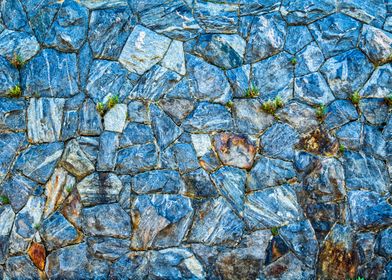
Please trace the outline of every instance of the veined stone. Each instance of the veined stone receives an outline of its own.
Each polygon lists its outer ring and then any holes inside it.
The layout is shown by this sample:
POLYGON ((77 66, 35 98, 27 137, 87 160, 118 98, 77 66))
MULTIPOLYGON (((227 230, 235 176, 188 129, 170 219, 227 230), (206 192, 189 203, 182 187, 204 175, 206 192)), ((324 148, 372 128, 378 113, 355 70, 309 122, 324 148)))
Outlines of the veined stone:
POLYGON ((185 59, 183 47, 183 43, 179 41, 173 40, 170 46, 161 62, 162 66, 166 68, 174 71, 181 75, 185 75, 186 73, 185 63, 185 59))
POLYGON ((68 171, 79 179, 83 178, 94 171, 94 166, 85 153, 84 153, 79 144, 74 138, 73 140, 69 141, 65 149, 61 162, 62 166, 68 171))
POLYGON ((128 4, 126 0, 109 0, 111 1, 103 0, 80 0, 81 4, 92 10, 99 9, 103 9, 121 7, 126 7, 128 4))
POLYGON ((33 35, 26 32, 21 32, 10 30, 4 30, 0 35, 0 55, 9 58, 11 60, 14 54, 20 55, 21 58, 25 61, 27 61, 37 54, 40 49, 37 39, 33 35))
POLYGON ((134 122, 129 122, 125 128, 120 138, 120 147, 123 148, 130 146, 141 144, 153 143, 155 138, 154 137, 151 127, 147 125, 134 122))
POLYGON ((158 162, 158 158, 157 149, 155 144, 146 144, 144 145, 137 145, 123 149, 118 151, 116 169, 120 173, 133 173, 150 170, 154 168, 158 162))
POLYGON ((286 37, 285 50, 293 55, 302 49, 312 41, 313 39, 309 30, 306 26, 289 26, 287 30, 287 35, 286 37))
POLYGON ((38 269, 34 265, 30 259, 25 255, 20 255, 22 256, 17 256, 11 257, 7 260, 6 265, 6 275, 12 279, 40 279, 40 274, 38 269))
POLYGON ((381 27, 384 22, 385 17, 386 19, 387 13, 388 3, 383 2, 383 0, 365 0, 359 2, 355 0, 338 0, 338 8, 341 12, 368 24, 381 28, 381 27))
POLYGON ((239 6, 230 4, 220 3, 215 3, 204 1, 199 1, 194 4, 194 15, 200 24, 201 27, 208 33, 222 33, 227 34, 236 33, 238 24, 238 18, 239 6))
POLYGON ((89 99, 84 102, 84 103, 80 111, 79 122, 79 133, 82 135, 93 135, 91 136, 99 135, 103 129, 102 125, 101 118, 98 112, 97 112, 95 103, 90 99, 89 99))
POLYGON ((116 132, 106 131, 101 134, 100 138, 99 151, 97 161, 97 168, 95 168, 99 171, 113 171, 115 167, 116 161, 116 152, 119 145, 119 136, 116 132))
POLYGON ((132 182, 132 190, 138 194, 146 194, 153 193, 157 192, 170 194, 171 193, 180 193, 180 191, 184 190, 185 186, 184 182, 181 178, 179 172, 172 170, 155 170, 142 173, 140 173, 133 177, 132 182))
MULTIPOLYGON (((18 70, 13 67, 5 58, 1 57, 0 58, 0 78, 2 82, 1 81, 0 90, 0 96, 4 96, 8 94, 9 90, 18 85, 19 85, 19 74, 18 70)), ((0 105, 1 106, 7 107, 3 105, 0 105)))
POLYGON ((383 125, 386 121, 388 117, 388 112, 389 108, 384 99, 378 98, 365 98, 367 99, 362 99, 359 105, 361 111, 363 115, 368 122, 373 125, 383 125))
POLYGON ((362 30, 361 39, 360 37, 359 47, 369 58, 373 63, 377 64, 383 64, 392 61, 392 33, 386 32, 380 29, 368 25, 364 25, 362 30))
MULTIPOLYGON (((8 237, 12 229, 13 221, 14 223, 15 214, 10 205, 6 205, 1 207, 0 208, 0 237, 8 237)), ((0 246, 0 248, 2 248, 3 249, 5 247, 0 246)), ((1 258, 0 260, 1 262, 1 258)))
MULTIPOLYGON (((26 106, 25 101, 6 98, 0 98, 0 130, 10 130, 15 131, 21 130, 26 128, 25 110, 26 106)), ((0 71, 0 79, 6 83, 2 77, 1 79, 1 69, 0 71)), ((2 58, 0 58, 0 63, 1 65, 2 58)))
POLYGON ((123 64, 129 71, 134 72, 141 75, 162 59, 170 44, 170 39, 164 36, 158 34, 140 25, 137 25, 129 36, 127 41, 123 49, 119 58, 119 62, 123 64))
POLYGON ((295 96, 307 103, 311 105, 323 104, 327 104, 334 100, 335 98, 331 91, 326 82, 320 73, 313 73, 297 78, 295 80, 294 92, 295 96))
POLYGON ((211 180, 208 173, 200 168, 193 171, 183 174, 182 177, 185 183, 185 191, 183 193, 188 196, 194 198, 206 198, 217 197, 218 193, 211 180))
POLYGON ((347 100, 337 100, 333 102, 327 107, 326 113, 326 117, 324 121, 324 123, 327 128, 328 129, 332 129, 337 128, 349 122, 357 119, 358 118, 358 114, 356 109, 352 103, 353 102, 351 102, 347 100))
POLYGON ((0 133, 0 181, 1 183, 6 176, 8 171, 11 166, 16 154, 19 150, 24 144, 25 140, 25 135, 22 133, 0 133))
POLYGON ((123 130, 125 125, 127 110, 127 106, 124 104, 117 104, 105 114, 104 118, 104 122, 105 130, 110 131, 119 132, 120 134, 123 130))
POLYGON ((2 4, 0 8, 1 9, 2 17, 3 24, 8 28, 12 30, 30 32, 32 31, 29 25, 28 19, 26 14, 20 1, 9 0, 5 0, 2 4))
POLYGON ((335 10, 335 1, 331 0, 297 0, 295 1, 283 0, 280 11, 289 24, 294 25, 305 25, 324 17, 329 14, 333 13, 335 10))
POLYGON ((295 55, 297 62, 295 66, 295 74, 296 76, 300 76, 308 74, 317 71, 323 63, 324 62, 324 58, 323 54, 320 49, 315 42, 313 42, 308 45, 302 50, 295 55))
POLYGON ((109 237, 91 237, 87 239, 87 243, 92 252, 94 256, 112 261, 114 261, 129 252, 130 240, 126 240, 117 238, 109 237))
POLYGON ((244 66, 228 70, 225 72, 229 82, 232 88, 234 97, 243 97, 246 95, 246 91, 249 87, 250 81, 250 65, 242 65, 244 66))
POLYGON ((147 110, 147 106, 146 102, 141 101, 137 100, 133 100, 128 103, 128 113, 127 115, 129 120, 133 122, 143 123, 147 123, 149 120, 149 118, 147 110))
POLYGON ((65 100, 57 98, 31 98, 29 106, 27 110, 28 126, 28 136, 30 141, 34 143, 50 142, 54 142, 60 139, 62 125, 63 115, 63 111, 65 100))
POLYGON ((174 99, 168 98, 164 98, 166 99, 161 99, 159 103, 160 107, 171 117, 176 124, 180 125, 184 118, 188 116, 193 110, 195 106, 194 102, 190 100, 173 98, 174 99))
POLYGON ((210 136, 207 134, 191 134, 191 137, 192 143, 198 157, 201 157, 205 155, 212 148, 210 136))
POLYGON ((375 98, 383 98, 390 93, 390 86, 392 83, 392 64, 387 64, 376 68, 369 79, 359 93, 361 96, 375 98))
POLYGON ((361 139, 362 131, 362 125, 361 123, 357 121, 358 122, 351 122, 341 127, 341 128, 336 131, 336 136, 339 140, 342 145, 347 148, 356 150, 360 148, 362 144, 362 137, 361 139))
MULTIPOLYGON (((301 133, 305 133, 315 129, 319 124, 318 119, 317 121, 315 110, 310 106, 297 101, 293 101, 283 106, 285 107, 277 112, 277 116, 282 120, 290 124, 297 130, 301 133)), ((254 118, 254 116, 250 115, 249 118, 254 118)))

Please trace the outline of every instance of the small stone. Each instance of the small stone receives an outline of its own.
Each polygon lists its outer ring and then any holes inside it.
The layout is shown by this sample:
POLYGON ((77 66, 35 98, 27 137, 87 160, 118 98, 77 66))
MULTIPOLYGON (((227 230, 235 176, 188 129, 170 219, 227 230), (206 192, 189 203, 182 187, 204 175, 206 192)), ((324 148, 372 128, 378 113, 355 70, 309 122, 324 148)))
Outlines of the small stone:
POLYGON ((351 102, 347 100, 337 100, 333 102, 327 107, 326 113, 326 117, 324 121, 324 125, 325 125, 327 129, 334 129, 340 127, 349 122, 357 119, 358 118, 358 114, 356 109, 352 103, 353 102, 351 102))
POLYGON ((130 240, 126 240, 110 237, 91 237, 86 240, 94 256, 112 261, 114 261, 119 258, 123 255, 129 252, 130 240))
POLYGON ((98 155, 97 162, 97 170, 100 171, 113 171, 115 167, 116 161, 116 151, 119 144, 119 137, 117 133, 109 131, 106 131, 101 134, 100 138, 100 142, 98 155))
POLYGON ((388 115, 388 107, 384 100, 385 99, 377 98, 371 98, 367 99, 362 99, 359 105, 361 111, 365 118, 370 124, 375 125, 384 125, 387 119, 388 115))
POLYGON ((311 105, 327 104, 334 100, 335 98, 323 77, 320 73, 312 73, 295 79, 295 83, 294 90, 295 96, 307 103, 311 105))
POLYGON ((66 141, 70 139, 75 135, 77 134, 78 124, 78 111, 74 110, 70 111, 64 111, 62 127, 61 133, 61 137, 60 137, 62 141, 66 141))
POLYGON ((295 74, 298 78, 298 76, 306 75, 310 73, 318 71, 318 70, 323 63, 324 62, 324 58, 323 54, 320 49, 315 42, 313 42, 308 45, 302 50, 296 54, 295 59, 296 59, 295 74))
POLYGON ((108 236, 120 238, 129 238, 131 233, 131 221, 129 215, 116 203, 110 204, 99 205, 92 207, 83 209, 84 223, 84 229, 87 235, 96 236, 108 236))
POLYGON ((183 43, 182 42, 173 40, 169 48, 166 53, 165 57, 161 60, 161 65, 166 68, 174 71, 181 75, 185 75, 186 73, 185 63, 185 59, 183 47, 183 43))
POLYGON ((146 144, 144 145, 138 145, 127 148, 121 149, 123 150, 118 151, 117 159, 116 170, 121 173, 134 173, 153 169, 157 163, 158 159, 157 149, 154 144, 146 144))
POLYGON ((392 61, 392 34, 384 31, 380 29, 368 25, 364 25, 362 30, 361 39, 360 37, 359 47, 369 58, 373 63, 377 64, 383 64, 392 61))
POLYGON ((0 35, 0 55, 8 58, 12 58, 15 53, 21 57, 24 61, 28 61, 38 53, 40 49, 37 39, 33 35, 26 32, 19 32, 11 30, 4 30, 0 35))
POLYGON ((162 36, 138 24, 133 30, 128 39, 123 49, 119 58, 119 62, 125 66, 130 72, 135 72, 140 75, 144 74, 148 70, 155 64, 162 59, 170 44, 170 39, 164 36, 162 36))
POLYGON ((293 165, 292 163, 277 159, 262 157, 257 162, 250 172, 249 176, 247 178, 247 188, 252 191, 265 189, 265 188, 277 186, 285 183, 296 176, 293 165))
POLYGON ((0 133, 0 181, 1 183, 6 176, 9 168, 10 168, 15 157, 20 148, 22 148, 25 143, 25 135, 22 133, 0 133))
POLYGON ((126 147, 141 144, 153 143, 155 138, 154 137, 152 130, 150 126, 138 123, 130 122, 125 128, 121 136, 120 141, 120 147, 126 147))
POLYGON ((79 179, 81 179, 90 174, 94 171, 94 164, 90 160, 86 154, 85 154, 77 141, 73 139, 67 143, 64 153, 62 157, 61 164, 64 168, 79 179))
POLYGON ((223 164, 248 169, 252 168, 254 158, 256 153, 256 147, 246 136, 228 133, 216 134, 212 142, 219 157, 223 164))
POLYGON ((278 187, 270 188, 248 194, 245 204, 244 213, 244 219, 249 229, 262 229, 274 227, 279 227, 291 222, 299 221, 303 217, 302 210, 297 201, 296 195, 293 189, 288 185, 283 185, 278 187))
POLYGON ((200 168, 198 169, 182 175, 182 177, 185 183, 185 189, 184 194, 190 197, 200 198, 207 197, 217 197, 218 193, 211 180, 207 172, 203 169, 200 168))
POLYGON ((103 129, 100 116, 96 109, 96 105, 94 103, 91 99, 87 99, 84 103, 80 111, 79 122, 79 132, 81 135, 94 136, 99 135, 103 129))
POLYGON ((189 172, 198 169, 199 165, 196 153, 192 145, 185 143, 177 143, 172 146, 166 150, 164 155, 162 155, 162 159, 163 163, 162 164, 165 168, 169 168, 178 170, 181 174, 189 172))
MULTIPOLYGON (((277 112, 277 116, 283 121, 285 121, 294 127, 297 131, 301 133, 305 133, 315 129, 319 124, 314 108, 310 106, 297 101, 292 101, 285 105, 282 109, 277 112)), ((254 116, 249 116, 252 117, 254 116)))
POLYGON ((194 4, 194 16, 199 23, 202 28, 208 33, 218 33, 231 34, 237 32, 238 22, 238 15, 239 9, 238 5, 227 4, 199 1, 194 4))
POLYGON ((0 208, 0 260, 0 264, 3 264, 8 254, 9 236, 13 226, 15 215, 15 214, 10 205, 6 205, 1 207, 0 208))
MULTIPOLYGON (((9 130, 13 131, 17 130, 26 129, 26 124, 25 113, 26 103, 22 100, 17 100, 6 98, 0 98, 0 130, 9 130)), ((1 76, 1 69, 0 71, 0 78, 6 84, 5 80, 1 76)), ((1 65, 2 58, 0 58, 0 63, 1 65)), ((1 93, 1 88, 0 91, 1 93)))
POLYGON ((82 179, 76 186, 80 195, 82 204, 85 206, 90 206, 98 204, 106 203, 110 203, 118 201, 119 194, 123 186, 119 178, 113 173, 94 173, 82 179))
POLYGON ((6 180, 2 184, 2 190, 3 194, 7 196, 14 211, 17 212, 23 208, 27 202, 29 198, 39 186, 36 182, 29 179, 19 174, 15 174, 6 180))
POLYGON ((288 53, 294 54, 301 50, 313 40, 308 28, 305 26, 289 26, 287 30, 287 34, 286 38, 285 49, 288 53))
POLYGON ((137 100, 133 100, 135 101, 130 101, 128 104, 128 111, 127 115, 129 120, 133 122, 145 123, 149 121, 149 119, 147 111, 147 106, 144 102, 137 100))
MULTIPOLYGON (((2 82, 0 86, 0 92, 1 96, 5 96, 8 94, 9 90, 18 85, 19 85, 19 74, 18 70, 13 67, 5 58, 1 57, 0 58, 0 78, 2 82)), ((5 107, 3 110, 10 106, 1 105, 5 107)))
POLYGON ((128 4, 126 0, 110 0, 112 1, 104 0, 80 0, 81 4, 92 10, 107 9, 112 8, 127 7, 128 4))
POLYGON ((388 5, 387 7, 382 0, 366 0, 359 2, 352 0, 345 1, 339 1, 339 5, 338 7, 340 11, 352 17, 357 19, 362 22, 373 25, 377 27, 382 28, 381 27, 387 14, 388 5))
POLYGON ((233 96, 236 97, 244 97, 246 94, 246 90, 249 86, 250 82, 250 65, 242 65, 244 66, 232 69, 226 71, 226 75, 231 86, 233 91, 233 96))
POLYGON ((142 173, 140 173, 133 177, 132 184, 132 190, 138 194, 146 194, 159 192, 160 193, 168 193, 166 194, 174 193, 178 193, 186 187, 178 172, 171 170, 155 170, 142 173))
POLYGON ((365 125, 363 131, 364 135, 363 140, 363 151, 367 154, 384 158, 386 157, 388 152, 387 143, 384 139, 382 134, 379 128, 373 126, 365 125))
POLYGON ((369 79, 359 93, 364 97, 379 98, 383 98, 389 94, 392 74, 392 64, 387 64, 376 68, 369 79))
POLYGON ((20 1, 9 0, 5 0, 2 4, 1 9, 2 16, 4 25, 8 28, 12 30, 16 30, 20 31, 31 32, 31 29, 28 21, 27 16, 20 1))
POLYGON ((322 18, 329 14, 333 13, 335 10, 335 1, 331 0, 323 0, 319 1, 317 0, 295 1, 284 0, 280 10, 283 16, 289 24, 294 25, 305 25, 322 18))
POLYGON ((378 253, 386 258, 390 258, 392 255, 392 228, 387 228, 379 233, 378 240, 378 253))
POLYGON ((38 269, 34 265, 30 259, 25 255, 20 255, 22 256, 17 256, 11 257, 7 260, 6 265, 6 275, 12 279, 40 279, 40 275, 38 269))
POLYGON ((170 116, 177 125, 180 125, 184 118, 185 119, 194 109, 194 102, 191 101, 186 99, 172 99, 164 98, 166 99, 161 99, 159 103, 160 107, 170 116))
POLYGON ((359 122, 351 122, 347 124, 346 124, 336 131, 336 136, 339 140, 339 142, 347 148, 356 150, 359 149, 362 144, 361 136, 362 132, 362 124, 359 122))
POLYGON ((45 247, 42 244, 38 243, 32 243, 29 249, 28 250, 28 254, 30 258, 36 267, 41 270, 44 270, 45 267, 46 251, 45 247))
POLYGON ((112 131, 121 133, 123 130, 125 125, 127 110, 127 106, 124 104, 117 104, 105 114, 104 119, 104 126, 106 131, 112 131))

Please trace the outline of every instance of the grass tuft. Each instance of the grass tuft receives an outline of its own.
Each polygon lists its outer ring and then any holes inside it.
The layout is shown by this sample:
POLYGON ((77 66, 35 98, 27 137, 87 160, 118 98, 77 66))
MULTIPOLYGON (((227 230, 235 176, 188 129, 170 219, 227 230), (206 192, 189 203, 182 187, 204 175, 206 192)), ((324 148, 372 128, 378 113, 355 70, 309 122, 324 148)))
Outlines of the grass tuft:
POLYGON ((18 98, 22 96, 22 91, 20 86, 18 85, 15 86, 8 90, 8 96, 14 98, 18 98))

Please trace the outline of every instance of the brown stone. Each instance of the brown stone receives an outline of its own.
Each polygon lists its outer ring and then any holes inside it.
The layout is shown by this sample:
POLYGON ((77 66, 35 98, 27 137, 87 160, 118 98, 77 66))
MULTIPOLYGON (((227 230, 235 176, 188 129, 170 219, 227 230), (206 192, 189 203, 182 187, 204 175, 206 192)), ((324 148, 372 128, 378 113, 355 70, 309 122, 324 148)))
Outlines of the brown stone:
POLYGON ((38 269, 43 270, 45 267, 46 252, 45 248, 42 244, 38 243, 32 243, 32 244, 28 250, 28 254, 34 264, 38 269))
POLYGON ((215 149, 219 157, 223 164, 237 167, 241 168, 250 169, 253 164, 255 155, 257 151, 255 146, 246 136, 230 133, 223 133, 215 135, 213 142, 215 149))
POLYGON ((82 225, 82 219, 81 221, 82 215, 82 205, 80 196, 76 188, 74 188, 72 192, 65 201, 63 207, 61 211, 62 215, 74 226, 79 229, 82 225))
POLYGON ((339 145, 337 140, 333 138, 325 131, 319 128, 301 138, 298 145, 300 149, 303 149, 309 152, 329 156, 336 155, 339 149, 339 145))

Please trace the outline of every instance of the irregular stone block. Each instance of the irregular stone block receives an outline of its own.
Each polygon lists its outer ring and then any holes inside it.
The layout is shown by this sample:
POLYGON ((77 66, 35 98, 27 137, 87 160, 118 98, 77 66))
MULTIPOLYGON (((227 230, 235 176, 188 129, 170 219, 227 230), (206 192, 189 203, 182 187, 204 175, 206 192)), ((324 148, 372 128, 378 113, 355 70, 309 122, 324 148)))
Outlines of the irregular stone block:
POLYGON ((388 32, 382 30, 368 25, 364 25, 362 31, 361 37, 359 43, 359 47, 369 58, 373 63, 377 64, 383 64, 392 61, 392 34, 388 32))
POLYGON ((186 73, 185 63, 185 59, 183 47, 183 43, 178 41, 173 40, 170 46, 161 62, 161 65, 166 68, 174 71, 181 75, 185 75, 186 73))
POLYGON ((132 190, 138 194, 146 194, 158 192, 161 193, 178 193, 184 189, 185 185, 178 172, 171 170, 156 170, 140 173, 133 177, 132 182, 132 190))
POLYGON ((92 136, 99 135, 103 129, 100 115, 99 114, 96 109, 96 105, 94 103, 91 99, 89 99, 84 102, 82 107, 80 111, 79 122, 79 132, 81 135, 85 135, 92 136))
POLYGON ((151 143, 153 142, 155 138, 154 138, 152 130, 150 126, 142 124, 130 122, 125 128, 121 136, 120 141, 120 147, 126 147, 140 144, 144 144, 151 143))
POLYGON ((110 171, 114 170, 116 162, 116 154, 117 148, 119 144, 119 135, 114 132, 106 131, 101 134, 100 139, 99 149, 97 161, 97 170, 100 171, 110 171))
POLYGON ((77 141, 73 139, 73 140, 69 141, 65 149, 61 162, 62 166, 79 179, 83 178, 94 171, 94 166, 87 156, 83 151, 77 141))
POLYGON ((244 66, 228 70, 225 72, 229 82, 233 91, 233 96, 236 97, 245 97, 246 95, 246 91, 249 87, 250 81, 250 65, 242 65, 244 66))
POLYGON ((370 99, 364 99, 360 101, 359 107, 366 120, 371 124, 374 125, 381 125, 385 124, 386 121, 388 116, 388 107, 384 100, 385 99, 368 98, 370 99))
MULTIPOLYGON (((2 82, 0 86, 0 94, 1 96, 5 96, 8 94, 9 90, 18 85, 19 85, 19 74, 18 70, 13 67, 12 66, 5 58, 1 57, 0 58, 0 78, 2 82)), ((2 105, 3 106, 6 108, 6 106, 2 105)))
POLYGON ((338 7, 341 12, 368 24, 370 24, 380 28, 382 25, 387 14, 387 10, 388 6, 384 4, 382 0, 366 0, 359 2, 352 0, 347 0, 343 1, 338 1, 338 7))
POLYGON ((307 103, 311 105, 327 104, 334 100, 335 98, 323 77, 320 73, 312 73, 295 79, 294 93, 296 97, 307 103))
POLYGON ((14 222, 15 214, 11 207, 12 206, 6 205, 1 207, 0 208, 0 260, 0 264, 2 264, 5 262, 8 252, 9 240, 9 236, 14 222))
POLYGON ((29 106, 27 110, 28 125, 27 127, 29 140, 33 143, 54 142, 60 139, 62 125, 63 115, 63 111, 65 100, 58 98, 31 98, 29 106))
POLYGON ((108 237, 91 237, 87 239, 87 243, 92 252, 93 255, 97 257, 106 259, 112 261, 114 261, 119 258, 123 255, 129 252, 130 240, 125 240, 116 238, 108 237))
POLYGON ((182 175, 182 177, 185 183, 185 189, 184 194, 191 197, 201 198, 202 197, 217 197, 218 193, 213 184, 207 172, 200 168, 198 169, 182 175))
POLYGON ((38 44, 37 39, 33 35, 26 32, 21 32, 10 30, 4 30, 0 35, 0 55, 9 58, 11 60, 15 53, 21 57, 23 61, 27 61, 37 54, 40 49, 40 45, 38 44))
MULTIPOLYGON (((21 130, 26 128, 26 124, 25 113, 26 103, 22 100, 17 100, 6 98, 0 98, 0 130, 21 130)), ((0 79, 4 81, 1 77, 0 73, 0 79)), ((1 64, 1 57, 0 62, 1 64)))
POLYGON ((312 36, 309 31, 309 29, 305 26, 289 26, 287 29, 287 33, 285 47, 285 51, 290 52, 288 53, 294 54, 301 50, 313 40, 312 36))
POLYGON ((379 98, 383 98, 389 94, 392 74, 392 68, 391 64, 387 64, 376 68, 369 79, 364 86, 359 92, 361 96, 368 97, 379 98))
POLYGON ((118 151, 117 159, 116 170, 121 173, 135 173, 153 169, 156 165, 158 161, 158 156, 156 146, 153 144, 147 144, 143 145, 138 145, 127 148, 121 149, 123 150, 118 151))
POLYGON ((366 154, 374 156, 377 156, 381 158, 385 158, 387 156, 388 152, 387 143, 384 139, 382 134, 379 128, 372 126, 366 125, 364 126, 363 135, 364 133, 363 142, 363 150, 366 154))
POLYGON ((80 0, 81 4, 92 10, 99 9, 117 8, 120 7, 127 7, 128 4, 126 0, 113 0, 109 1, 105 0, 80 0))
POLYGON ((387 228, 379 233, 377 247, 378 253, 386 258, 388 258, 392 256, 392 228, 387 228))
POLYGON ((127 115, 129 120, 133 122, 135 122, 144 123, 149 121, 147 109, 147 105, 143 102, 138 100, 133 100, 135 101, 130 101, 128 104, 128 113, 127 115))
POLYGON ((124 104, 117 104, 105 114, 104 118, 104 122, 105 130, 108 131, 119 132, 120 134, 123 130, 125 125, 127 110, 127 106, 124 104))
POLYGON ((161 99, 159 103, 159 104, 163 111, 165 111, 173 120, 177 125, 180 125, 183 120, 186 117, 194 110, 194 102, 191 101, 186 99, 161 99))
POLYGON ((350 101, 346 100, 336 100, 327 107, 326 113, 326 117, 324 121, 325 126, 329 129, 334 129, 344 125, 345 124, 358 118, 358 114, 356 109, 350 101))
MULTIPOLYGON (((319 124, 314 108, 310 106, 297 101, 292 101, 285 105, 282 109, 277 112, 277 115, 281 120, 286 122, 293 126, 297 131, 301 133, 305 133, 315 129, 319 124)), ((274 116, 269 115, 271 119, 274 116)), ((253 116, 248 116, 251 117, 253 116)))
POLYGON ((6 265, 6 270, 7 276, 11 278, 12 279, 40 279, 40 275, 38 270, 31 261, 26 255, 21 255, 23 256, 17 256, 11 257, 7 260, 6 265))
POLYGON ((8 171, 11 166, 16 154, 19 150, 25 143, 25 135, 22 133, 0 133, 0 181, 1 183, 6 176, 8 171))
POLYGON ((78 125, 78 118, 79 114, 77 110, 72 110, 70 111, 65 111, 63 116, 63 120, 61 133, 61 137, 60 137, 62 141, 66 141, 72 138, 77 134, 78 125))
POLYGON ((39 187, 37 183, 19 174, 15 174, 3 182, 2 188, 3 194, 7 196, 14 211, 17 212, 23 208, 27 202, 29 198, 39 187))
POLYGON ((320 49, 315 42, 313 42, 308 45, 302 50, 296 54, 295 59, 296 59, 295 74, 296 76, 300 76, 308 74, 317 71, 323 63, 324 62, 324 58, 323 54, 320 49))
POLYGON ((329 14, 333 13, 335 10, 335 1, 331 0, 320 0, 322 1, 314 0, 307 0, 303 1, 299 0, 295 1, 283 0, 282 5, 280 10, 283 16, 289 24, 294 25, 306 25, 312 22, 324 17, 329 14))
POLYGON ((189 172, 195 170, 199 168, 199 164, 195 150, 191 144, 183 143, 177 143, 165 150, 165 153, 161 157, 162 165, 164 168, 168 168, 178 170, 181 174, 189 172))
POLYGON ((31 28, 30 28, 27 16, 20 1, 9 0, 5 0, 0 7, 2 15, 4 25, 8 28, 12 30, 31 32, 31 28))
POLYGON ((361 136, 362 134, 362 124, 359 122, 351 122, 347 124, 346 124, 336 131, 336 136, 339 140, 339 142, 347 148, 356 150, 359 149, 362 144, 361 136))
POLYGON ((32 262, 33 262, 35 266, 41 270, 45 270, 46 250, 43 244, 33 242, 29 248, 27 252, 32 262))

